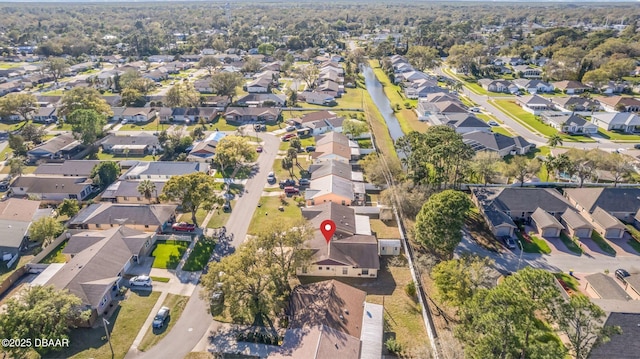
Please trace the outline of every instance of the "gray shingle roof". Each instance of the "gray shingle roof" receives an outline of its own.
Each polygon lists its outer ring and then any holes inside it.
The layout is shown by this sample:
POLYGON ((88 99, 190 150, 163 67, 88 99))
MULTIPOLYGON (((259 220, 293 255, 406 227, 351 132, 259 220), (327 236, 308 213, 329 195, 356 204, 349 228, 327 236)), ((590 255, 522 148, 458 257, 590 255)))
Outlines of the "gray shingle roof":
POLYGON ((97 160, 67 160, 62 163, 44 163, 38 166, 38 168, 33 173, 37 175, 50 175, 73 176, 90 176, 91 172, 95 166, 101 162, 97 160))
POLYGON ((493 203, 498 210, 509 211, 515 216, 520 216, 521 212, 528 213, 533 213, 536 209, 541 208, 547 212, 560 213, 564 211, 571 206, 566 199, 560 195, 560 193, 553 189, 543 188, 523 188, 519 187, 499 188, 483 188, 473 188, 472 190, 476 197, 482 202, 489 204, 493 203))
POLYGON ((606 229, 618 228, 622 229, 626 228, 618 219, 599 207, 596 208, 590 216, 601 226, 606 229))
POLYGON ((312 180, 316 179, 330 175, 335 175, 341 177, 345 179, 352 180, 352 166, 348 163, 340 161, 330 160, 316 165, 311 165, 309 169, 311 173, 311 178, 312 180))
POLYGON ((29 221, 20 221, 12 220, 0 219, 0 248, 5 247, 18 249, 23 242, 24 238, 31 223, 29 218, 29 221))
POLYGON ((568 227, 575 229, 582 228, 588 228, 593 229, 593 226, 583 217, 576 211, 571 209, 569 209, 561 215, 561 219, 566 223, 568 227))
POLYGON ((564 227, 556 218, 540 208, 539 208, 531 214, 531 218, 536 224, 539 229, 550 228, 557 228, 564 229, 564 227))
POLYGON ((65 133, 57 136, 32 149, 28 152, 39 152, 56 153, 63 150, 69 150, 77 146, 81 145, 81 143, 73 137, 73 135, 69 133, 65 133))
MULTIPOLYGON (((123 181, 117 181, 112 184, 105 190, 101 196, 104 199, 112 199, 118 197, 142 197, 142 195, 138 192, 137 188, 140 182, 140 181, 125 180, 123 181)), ((161 195, 163 187, 166 183, 165 181, 152 181, 155 185, 157 193, 161 195)), ((151 195, 155 198, 155 193, 151 195)))
POLYGON ((622 330, 622 334, 612 335, 609 341, 593 348, 589 354, 589 359, 609 359, 613 358, 620 359, 637 359, 640 352, 640 341, 637 339, 640 334, 640 314, 636 313, 625 313, 611 312, 604 325, 611 326, 619 326, 622 330))
POLYGON ((25 188, 28 193, 38 194, 49 193, 64 193, 75 194, 80 193, 83 189, 92 184, 91 180, 85 177, 62 177, 58 176, 54 177, 34 176, 26 176, 22 175, 11 184, 11 188, 25 188))
POLYGON ((350 207, 331 202, 327 202, 310 207, 303 208, 302 213, 305 219, 309 220, 312 224, 314 228, 319 228, 321 222, 327 219, 333 220, 336 224, 336 232, 335 236, 344 238, 355 234, 356 227, 354 210, 350 207))
POLYGON ((577 188, 565 189, 565 195, 575 201, 581 206, 591 213, 597 206, 608 212, 626 212, 633 213, 640 210, 640 188, 618 187, 616 188, 577 188))
POLYGON ((136 145, 159 146, 159 142, 158 137, 148 134, 141 134, 139 135, 112 135, 106 138, 103 142, 103 144, 112 145, 136 145))
POLYGON ((139 225, 148 225, 152 227, 158 226, 164 224, 174 214, 177 207, 176 205, 150 205, 128 204, 100 203, 90 205, 77 214, 69 223, 73 225, 88 224, 118 224, 118 219, 126 219, 125 223, 139 225))

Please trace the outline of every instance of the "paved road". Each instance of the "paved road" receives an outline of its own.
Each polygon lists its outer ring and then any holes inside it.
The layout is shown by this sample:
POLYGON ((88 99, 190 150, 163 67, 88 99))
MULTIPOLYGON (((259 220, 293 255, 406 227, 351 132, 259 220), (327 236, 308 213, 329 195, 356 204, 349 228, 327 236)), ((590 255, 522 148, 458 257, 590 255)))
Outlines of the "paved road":
MULTIPOLYGON (((488 102, 489 99, 500 99, 500 97, 490 97, 486 95, 479 95, 472 92, 465 87, 463 90, 463 94, 482 107, 512 129, 519 135, 523 137, 528 141, 537 145, 542 146, 547 144, 547 138, 534 133, 516 121, 488 102)), ((598 139, 599 142, 584 143, 563 141, 563 147, 573 147, 585 149, 589 149, 596 148, 613 150, 619 148, 633 148, 634 143, 615 143, 602 139, 598 139)), ((448 74, 444 73, 440 67, 434 71, 440 76, 451 78, 448 74)))

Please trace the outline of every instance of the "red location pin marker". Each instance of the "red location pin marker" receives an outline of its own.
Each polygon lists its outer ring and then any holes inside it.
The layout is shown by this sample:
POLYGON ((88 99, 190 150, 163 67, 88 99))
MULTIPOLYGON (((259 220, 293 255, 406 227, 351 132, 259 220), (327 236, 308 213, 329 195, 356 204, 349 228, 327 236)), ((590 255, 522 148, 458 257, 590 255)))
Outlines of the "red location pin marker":
POLYGON ((328 244, 330 242, 332 237, 335 232, 336 228, 334 221, 330 220, 326 220, 321 223, 320 229, 328 244))

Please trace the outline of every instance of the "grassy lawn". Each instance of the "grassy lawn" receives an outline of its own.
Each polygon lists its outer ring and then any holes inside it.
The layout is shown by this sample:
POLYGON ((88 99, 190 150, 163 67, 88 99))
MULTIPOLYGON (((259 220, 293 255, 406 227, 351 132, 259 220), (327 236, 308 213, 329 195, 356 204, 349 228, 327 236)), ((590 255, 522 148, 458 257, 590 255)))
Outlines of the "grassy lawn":
MULTIPOLYGON (((124 358, 140 329, 144 323, 160 295, 160 292, 145 292, 139 294, 129 290, 127 299, 121 302, 112 316, 108 319, 110 323, 108 327, 111 337, 111 342, 115 353, 114 358, 124 358)), ((94 328, 79 328, 71 330, 70 341, 70 347, 60 352, 56 352, 56 357, 81 359, 90 358, 111 358, 111 352, 105 336, 104 327, 101 325, 94 328)))
POLYGON ((272 227, 271 224, 276 222, 293 224, 294 222, 303 218, 300 209, 295 201, 291 198, 285 198, 284 200, 286 204, 281 203, 280 197, 261 197, 260 202, 261 206, 256 209, 250 223, 248 231, 249 234, 258 234, 267 231, 272 227), (285 210, 281 211, 278 209, 281 205, 285 210))
POLYGON ((168 240, 166 241, 156 241, 156 247, 152 253, 154 260, 152 267, 154 268, 171 269, 175 269, 184 253, 189 245, 189 242, 183 241, 168 240))
POLYGON ((63 241, 63 242, 59 244, 57 248, 50 253, 40 262, 41 264, 62 263, 66 263, 66 259, 65 255, 62 254, 62 250, 67 246, 68 241, 63 241))
POLYGON ((72 125, 68 123, 63 123, 62 125, 58 125, 53 128, 53 130, 58 131, 72 131, 72 125))
POLYGON ((166 336, 171 330, 180 317, 190 297, 173 294, 168 294, 162 305, 170 308, 170 315, 165 327, 160 330, 154 329, 147 331, 140 344, 138 347, 139 350, 144 351, 148 350, 166 336))
MULTIPOLYGON (((209 212, 203 209, 198 209, 196 213, 196 219, 198 224, 201 226, 207 214, 209 212)), ((192 223, 191 212, 185 212, 187 213, 183 213, 179 218, 179 221, 192 223)))
POLYGON ((524 252, 531 253, 548 254, 552 252, 549 246, 546 241, 535 236, 530 236, 530 241, 524 239, 521 232, 516 232, 518 238, 523 248, 524 252))
POLYGON ((20 257, 16 263, 14 263, 13 267, 8 270, 8 271, 4 273, 0 272, 0 282, 4 281, 7 278, 13 273, 14 273, 15 269, 19 268, 25 265, 31 261, 34 257, 33 255, 25 255, 20 257))
MULTIPOLYGON (((36 170, 38 166, 24 166, 22 174, 31 174, 36 170)), ((9 174, 10 172, 10 166, 4 166, 0 172, 0 173, 5 174, 9 174)))
POLYGON ((188 271, 198 271, 202 270, 209 261, 212 252, 215 246, 215 242, 212 240, 206 240, 201 238, 195 245, 191 253, 187 259, 183 267, 183 270, 188 271))
MULTIPOLYGON (((282 168, 282 159, 276 159, 273 166, 273 171, 278 181, 283 179, 290 178, 289 170, 282 168)), ((311 163, 308 159, 308 156, 302 154, 298 156, 298 162, 302 168, 306 171, 311 163)), ((293 174, 297 179, 301 178, 301 174, 302 170, 294 164, 293 170, 293 174)))
POLYGON ((567 248, 568 249, 578 255, 582 255, 583 252, 580 246, 563 231, 562 230, 560 237, 560 238, 564 244, 567 248))
POLYGON ((160 132, 161 131, 166 130, 172 125, 164 123, 159 123, 158 119, 149 122, 141 123, 128 123, 122 126, 118 131, 140 131, 144 130, 151 131, 156 131, 160 132))
POLYGON ((491 128, 492 132, 497 133, 499 133, 508 136, 513 136, 513 133, 507 129, 503 127, 502 128, 503 123, 494 117, 490 115, 479 113, 474 115, 476 116, 476 117, 488 123, 490 121, 494 121, 500 124, 500 126, 492 126, 491 128))
MULTIPOLYGON (((222 208, 217 208, 207 224, 206 228, 219 228, 226 225, 227 222, 231 214, 231 212, 225 212, 220 209, 222 208)), ((231 203, 231 208, 233 209, 235 205, 236 200, 232 200, 231 203)))
POLYGON ((0 131, 14 131, 19 129, 23 127, 26 123, 25 121, 19 121, 21 122, 11 123, 0 122, 0 131))
POLYGON ((400 238, 398 226, 395 220, 388 221, 384 221, 377 219, 370 219, 371 226, 371 230, 376 233, 376 238, 400 238))
POLYGON ((609 139, 613 141, 626 141, 639 142, 640 140, 640 135, 628 134, 613 131, 609 131, 599 128, 598 131, 599 135, 605 138, 605 139, 609 139))
POLYGON ((632 237, 627 243, 628 244, 637 252, 640 253, 640 231, 637 230, 633 225, 629 224, 626 225, 627 229, 628 230, 632 237))
POLYGON ((534 115, 524 110, 514 102, 509 100, 493 100, 492 103, 500 110, 532 131, 537 132, 547 137, 558 133, 557 130, 537 120, 534 115))
POLYGON ((360 88, 348 88, 345 92, 340 98, 336 99, 337 103, 338 103, 337 107, 343 108, 358 109, 362 109, 363 105, 363 99, 365 90, 360 88))
POLYGON ((465 225, 471 236, 478 244, 485 248, 494 252, 501 252, 503 248, 488 227, 478 208, 473 205, 465 220, 465 225))
POLYGON ((602 250, 606 253, 612 256, 616 256, 616 251, 609 245, 605 239, 601 237, 599 233, 598 233, 594 230, 592 233, 591 238, 600 248, 602 250))
MULTIPOLYGON (((97 158, 100 160, 108 160, 119 161, 131 159, 133 160, 146 161, 154 161, 154 156, 152 155, 148 155, 141 157, 129 155, 130 156, 117 156, 113 154, 109 153, 104 153, 100 147, 98 154, 97 152, 97 158)), ((159 157, 160 156, 156 156, 156 161, 159 157)))
POLYGON ((430 126, 425 122, 418 120, 417 115, 413 109, 406 109, 404 105, 407 102, 412 104, 418 102, 416 101, 405 98, 399 85, 393 85, 380 67, 377 60, 370 60, 370 65, 373 69, 378 80, 382 84, 384 93, 385 93, 395 110, 397 104, 401 105, 401 110, 394 113, 398 119, 403 132, 406 134, 412 131, 424 132, 430 126))
POLYGON ((380 112, 367 92, 365 96, 365 114, 376 140, 375 143, 381 153, 385 154, 388 156, 397 158, 397 153, 394 146, 394 143, 390 135, 385 121, 380 112))
POLYGON ((170 280, 170 278, 163 277, 151 276, 150 277, 152 280, 153 281, 164 283, 168 283, 170 280))
POLYGON ((579 287, 580 285, 578 281, 573 277, 568 274, 561 272, 557 273, 553 273, 553 274, 558 280, 562 280, 563 282, 567 284, 568 287, 574 291, 579 291, 579 287))

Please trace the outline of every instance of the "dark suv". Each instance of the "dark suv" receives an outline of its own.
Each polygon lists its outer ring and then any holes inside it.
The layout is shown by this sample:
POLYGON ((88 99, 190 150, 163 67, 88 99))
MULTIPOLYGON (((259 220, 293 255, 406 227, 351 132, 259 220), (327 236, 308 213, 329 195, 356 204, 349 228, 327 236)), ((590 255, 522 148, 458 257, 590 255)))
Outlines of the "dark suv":
POLYGON ((297 185, 296 184, 295 180, 291 179, 285 179, 287 180, 280 181, 279 186, 282 190, 283 189, 286 187, 293 186, 297 185))
POLYGON ((630 276, 629 272, 624 269, 617 269, 615 272, 615 274, 616 278, 617 278, 624 283, 626 283, 626 279, 625 278, 630 276))

